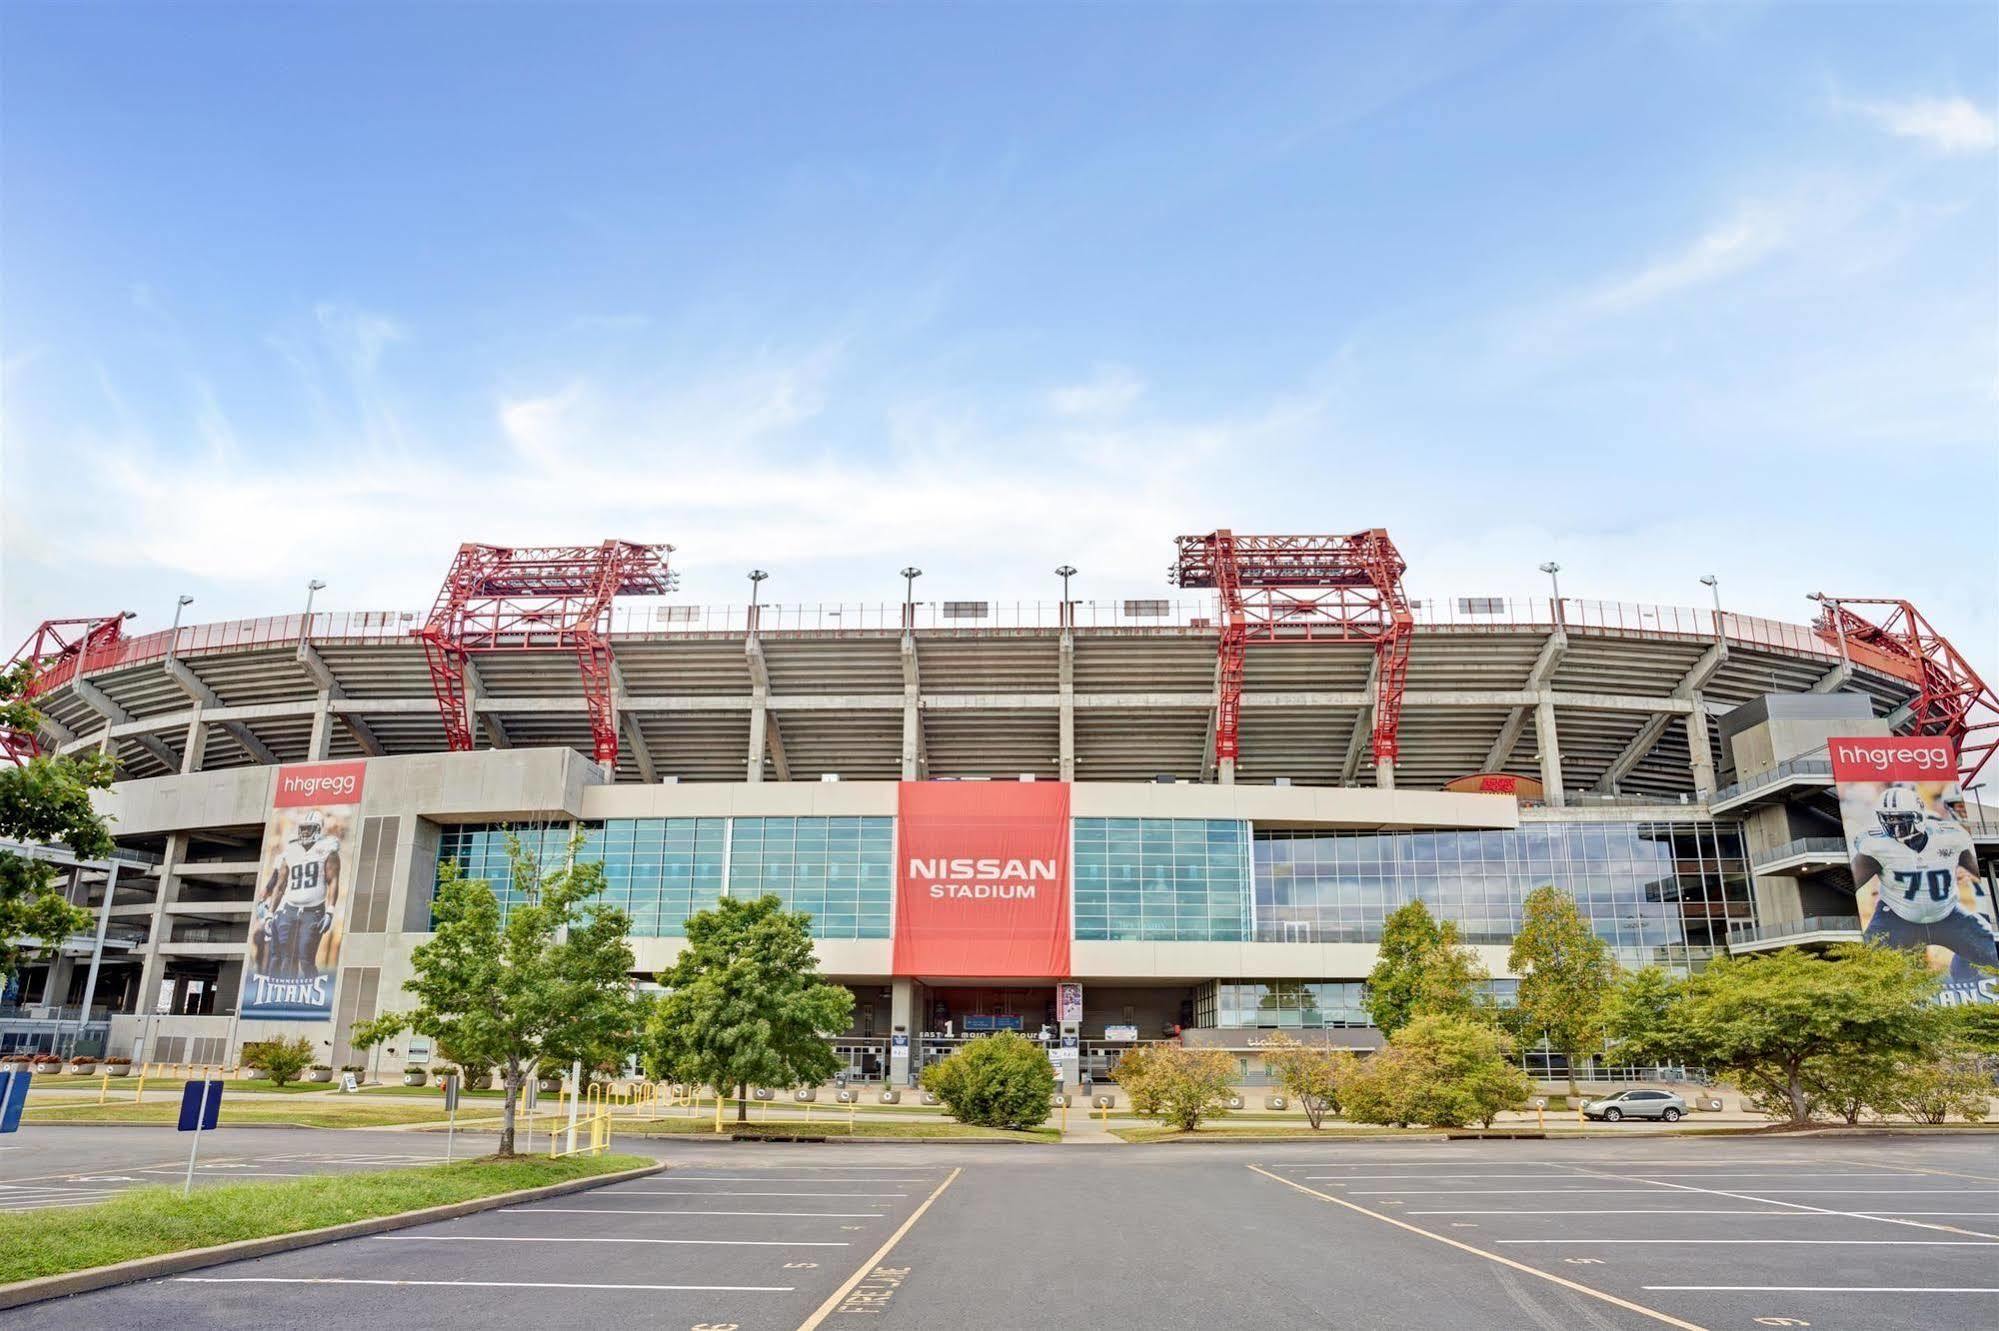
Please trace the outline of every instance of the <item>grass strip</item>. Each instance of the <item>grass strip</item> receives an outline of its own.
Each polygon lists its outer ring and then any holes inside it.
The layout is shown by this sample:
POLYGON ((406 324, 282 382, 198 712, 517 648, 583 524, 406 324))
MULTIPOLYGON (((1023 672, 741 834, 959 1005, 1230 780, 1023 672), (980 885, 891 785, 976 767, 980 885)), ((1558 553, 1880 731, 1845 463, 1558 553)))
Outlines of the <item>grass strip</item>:
MULTIPOLYGON (((859 1120, 850 1127, 845 1120, 828 1117, 807 1122, 803 1119, 758 1121, 741 1124, 725 1118, 722 1136, 738 1133, 758 1135, 823 1136, 828 1138, 1002 1140, 1049 1142, 1060 1140, 1060 1130, 1049 1126, 1025 1130, 996 1129, 947 1121, 923 1122, 891 1122, 859 1120)), ((634 1121, 619 1119, 613 1121, 613 1135, 715 1135, 712 1117, 700 1119, 670 1118, 634 1121)))
POLYGON ((653 1163, 651 1158, 609 1154, 596 1157, 485 1159, 430 1166, 279 1181, 231 1183, 200 1187, 186 1200, 172 1186, 136 1189, 91 1205, 0 1214, 0 1284, 76 1271, 138 1258, 330 1226, 635 1168, 653 1163))
POLYGON ((1315 1131, 1301 1123, 1296 1125, 1224 1124, 1202 1126, 1194 1132, 1186 1132, 1171 1126, 1112 1127, 1110 1134, 1128 1142, 1143 1143, 1173 1140, 1288 1139, 1315 1141, 1333 1141, 1360 1138, 1403 1136, 1433 1136, 1444 1130, 1425 1127, 1398 1129, 1387 1127, 1331 1127, 1315 1131))
MULTIPOLYGON (((300 1097, 289 1100, 231 1100, 225 1091, 218 1122, 223 1127, 253 1124, 284 1124, 311 1127, 374 1127, 446 1121, 442 1104, 380 1097, 371 1100, 361 1097, 300 1097)), ((178 1121, 179 1102, 149 1100, 143 1103, 69 1104, 35 1102, 28 1106, 23 1119, 30 1123, 166 1124, 178 1121)), ((461 1108, 461 1121, 470 1116, 461 1108)))

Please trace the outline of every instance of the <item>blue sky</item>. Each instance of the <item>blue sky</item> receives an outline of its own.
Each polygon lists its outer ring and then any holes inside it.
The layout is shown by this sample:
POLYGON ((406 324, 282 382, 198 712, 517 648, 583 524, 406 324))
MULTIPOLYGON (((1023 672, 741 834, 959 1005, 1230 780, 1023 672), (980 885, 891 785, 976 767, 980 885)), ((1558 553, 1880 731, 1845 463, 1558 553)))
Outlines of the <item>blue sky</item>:
POLYGON ((5 451, 4 621, 10 644, 43 616, 132 608, 160 628, 183 590, 204 620, 289 610, 318 575, 330 609, 426 606, 457 541, 672 540, 689 600, 742 601, 746 567, 771 568, 766 600, 892 600, 911 560, 933 596, 1054 599, 1054 564, 1079 565, 1079 596, 1158 595, 1176 532, 1391 530, 1408 557, 1415 596, 1540 594, 1539 561, 1559 558, 1569 595, 1696 604, 1712 570, 1730 607, 1803 621, 1809 591, 1910 596, 1986 669, 1999 668, 1999 264, 1999 18, 1991 5, 1333 6, 78 6, 0 6, 0 419, 5 451))

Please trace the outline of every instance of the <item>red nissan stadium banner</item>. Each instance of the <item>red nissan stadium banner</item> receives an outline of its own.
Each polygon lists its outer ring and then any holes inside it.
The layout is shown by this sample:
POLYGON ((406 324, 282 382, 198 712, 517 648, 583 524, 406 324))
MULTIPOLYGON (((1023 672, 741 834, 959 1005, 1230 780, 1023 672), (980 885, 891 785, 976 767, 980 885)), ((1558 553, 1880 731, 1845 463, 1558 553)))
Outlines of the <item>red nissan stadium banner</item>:
POLYGON ((1057 782, 915 782, 900 784, 894 974, 959 978, 1062 978, 1069 971, 1069 787, 1057 782))

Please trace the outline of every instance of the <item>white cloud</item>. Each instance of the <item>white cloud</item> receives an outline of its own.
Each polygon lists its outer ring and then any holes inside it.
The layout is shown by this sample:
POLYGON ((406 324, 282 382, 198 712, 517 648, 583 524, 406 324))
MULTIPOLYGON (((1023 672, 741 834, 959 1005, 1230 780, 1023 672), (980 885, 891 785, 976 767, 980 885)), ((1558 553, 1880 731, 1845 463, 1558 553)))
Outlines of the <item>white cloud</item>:
MULTIPOLYGON (((741 570, 758 563, 779 573, 765 600, 849 601, 895 590, 874 577, 916 557, 938 592, 1011 599, 1042 595, 1040 566, 1066 559, 1088 569, 1092 595, 1161 593, 1165 544, 1176 532, 1255 522, 1226 460, 1241 455, 1279 456, 1329 434, 1322 397, 1279 396, 1224 418, 1124 421, 1117 414, 1143 387, 1130 371, 1098 376, 1080 414, 1055 427, 993 425, 1018 414, 952 391, 879 402, 834 375, 840 344, 671 370, 680 378, 628 383, 559 375, 543 390, 496 393, 484 430, 443 443, 411 425, 397 450, 375 448, 375 418, 409 419, 395 388, 397 335, 393 321, 365 321, 337 347, 312 349, 327 412, 304 439, 271 437, 235 418, 235 448, 203 447, 203 419, 120 421, 102 432, 78 429, 23 454, 64 460, 21 473, 21 504, 64 530, 62 580, 121 588, 165 578, 199 592, 207 618, 275 613, 290 606, 303 576, 326 576, 336 587, 320 603, 339 609, 419 608, 459 540, 558 544, 612 537, 673 541, 686 579, 682 601, 738 601, 741 570), (94 478, 86 498, 65 481, 78 472, 94 478), (117 523, 85 522, 86 510, 118 512, 117 523), (300 465, 318 458, 302 505, 300 465), (996 557, 995 550, 1046 552, 1029 558, 996 557)), ((8 534, 23 578, 51 582, 29 531, 8 534)))
POLYGON ((1750 204, 1739 210, 1732 218, 1707 230, 1683 250, 1658 258, 1637 271, 1603 283, 1583 302, 1601 312, 1622 313, 1747 270, 1786 245, 1791 228, 1784 211, 1764 204, 1750 204))
POLYGON ((1098 368, 1091 378, 1079 383, 1058 388, 1049 394, 1049 405, 1056 414, 1069 417, 1116 417, 1128 411, 1144 393, 1146 386, 1143 380, 1129 369, 1114 364, 1098 368))
POLYGON ((1850 107, 1876 124, 1881 129, 1895 136, 1919 140, 1932 149, 1947 154, 1966 154, 1984 152, 1999 146, 1999 126, 1992 115, 1965 97, 1917 97, 1899 101, 1853 102, 1850 107))

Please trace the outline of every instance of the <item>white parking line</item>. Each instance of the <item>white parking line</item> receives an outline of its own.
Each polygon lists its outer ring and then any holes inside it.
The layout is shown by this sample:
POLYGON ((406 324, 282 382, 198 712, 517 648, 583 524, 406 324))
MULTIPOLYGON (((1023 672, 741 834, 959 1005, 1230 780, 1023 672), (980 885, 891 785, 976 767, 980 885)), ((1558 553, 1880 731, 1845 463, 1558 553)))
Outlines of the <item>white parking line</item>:
POLYGON ((247 1283, 309 1285, 345 1285, 399 1287, 458 1287, 663 1292, 794 1292, 795 1286, 681 1285, 675 1284, 597 1284, 593 1283, 459 1280, 374 1279, 322 1277, 181 1277, 173 1277, 175 1283, 247 1283))
POLYGON ((1721 1197, 1740 1202, 1758 1203, 1917 1228, 1959 1234, 1974 1238, 1999 1239, 1999 1235, 1875 1213, 1863 1213, 1788 1201, 1760 1195, 1706 1188, 1660 1180, 1649 1180, 1627 1174, 1616 1174, 1576 1165, 1579 1177, 1600 1178, 1653 1183, 1657 1189, 1715 1197, 1721 1197))
POLYGON ((501 1209, 494 1214, 597 1214, 663 1216, 749 1216, 803 1218, 841 1218, 886 1219, 882 1213, 802 1212, 713 1210, 668 1210, 586 1207, 562 1208, 529 1205, 501 1209))
POLYGON ((903 1183, 919 1183, 931 1180, 919 1177, 897 1178, 834 1178, 812 1177, 769 1177, 757 1175, 730 1176, 690 1174, 676 1170, 670 1175, 674 1181, 702 1182, 719 1181, 773 1183, 861 1183, 874 1184, 886 1182, 903 1183))
POLYGON ((1999 1287, 1865 1286, 1778 1286, 1648 1285, 1642 1287, 1649 1291, 1707 1292, 1787 1292, 1851 1294, 1856 1293, 1910 1293, 1999 1294, 1999 1287))
POLYGON ((1999 1241, 1985 1240, 1893 1240, 1871 1239, 1817 1239, 1631 1238, 1579 1238, 1554 1239, 1497 1239, 1500 1244, 1529 1245, 1582 1244, 1701 1245, 1782 1245, 1849 1246, 1999 1247, 1999 1241))
POLYGON ((787 1191, 653 1189, 633 1189, 620 1189, 619 1196, 647 1195, 664 1195, 723 1197, 740 1196, 859 1198, 905 1198, 910 1194, 904 1193, 793 1192, 787 1191))
POLYGON ((541 1236, 384 1235, 375 1237, 380 1241, 425 1242, 567 1243, 614 1243, 701 1246, 837 1247, 852 1246, 845 1241, 782 1241, 601 1237, 541 1236))
POLYGON ((1814 1219, 1837 1218, 1838 1213, 1813 1211, 1808 1212, 1762 1209, 1624 1208, 1579 1208, 1575 1209, 1483 1209, 1411 1210, 1408 1215, 1506 1215, 1529 1216, 1580 1215, 1690 1215, 1769 1216, 1794 1219, 1814 1219))
MULTIPOLYGON (((1535 1188, 1521 1189, 1469 1188, 1355 1190, 1354 1196, 1460 1195, 1517 1195, 1656 1192, 1655 1188, 1535 1188)), ((1916 1188, 1884 1189, 1775 1189, 1759 1188, 1759 1192, 1775 1195, 1839 1195, 1932 1196, 1965 1194, 1987 1196, 1999 1195, 1988 1189, 1973 1190, 1916 1188)), ((1660 1181, 1657 1187, 1692 1187, 1660 1181)), ((1714 1191, 1710 1189, 1694 1189, 1698 1191, 1714 1191)))

